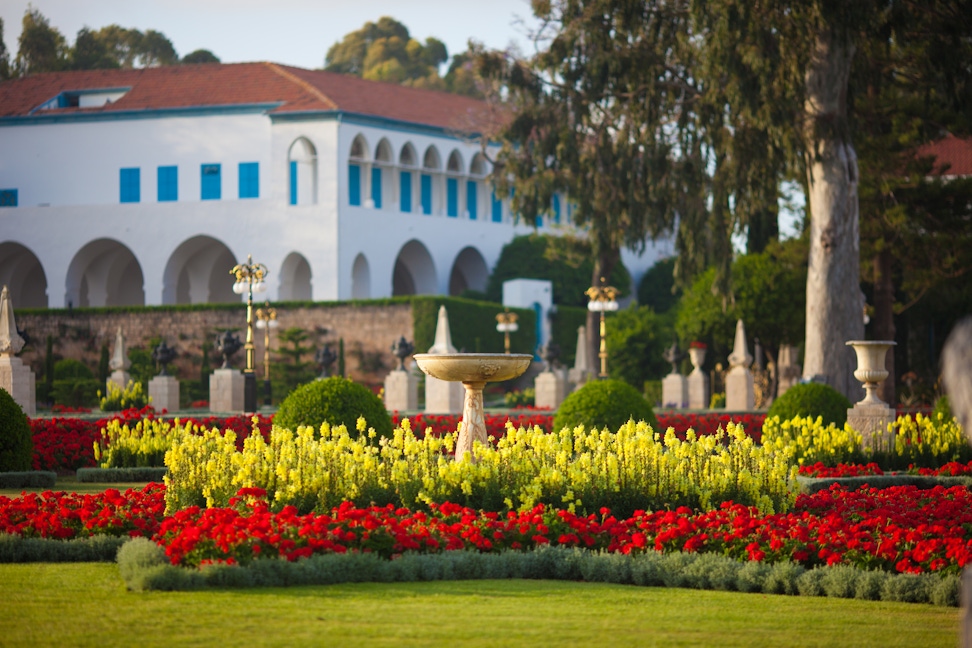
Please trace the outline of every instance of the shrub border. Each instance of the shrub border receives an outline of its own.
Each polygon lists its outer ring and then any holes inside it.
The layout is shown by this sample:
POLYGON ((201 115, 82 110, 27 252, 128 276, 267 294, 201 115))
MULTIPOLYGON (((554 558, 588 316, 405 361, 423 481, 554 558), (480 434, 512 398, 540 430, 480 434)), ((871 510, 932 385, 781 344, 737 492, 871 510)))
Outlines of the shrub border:
POLYGON ((172 591, 211 588, 276 587, 304 585, 325 585, 353 582, 402 582, 452 580, 509 579, 543 579, 776 594, 832 597, 922 603, 958 607, 961 578, 957 575, 905 574, 861 570, 850 566, 817 567, 810 570, 791 562, 774 563, 742 562, 714 553, 648 552, 636 555, 590 551, 586 549, 544 546, 528 551, 508 551, 494 554, 471 551, 450 551, 437 554, 406 553, 391 561, 370 553, 324 554, 292 562, 281 559, 258 559, 244 566, 216 564, 197 570, 169 565, 162 547, 145 538, 134 538, 119 549, 117 559, 120 573, 128 588, 135 591, 161 590, 172 591))
POLYGON ((11 488, 52 488, 55 486, 57 473, 53 471, 12 471, 10 472, 0 472, 0 488, 10 489, 11 488))
POLYGON ((915 486, 921 489, 929 489, 940 485, 944 487, 961 486, 972 487, 972 476, 928 476, 904 474, 887 474, 836 478, 816 478, 801 476, 797 477, 799 492, 810 494, 829 489, 833 484, 838 484, 849 490, 855 490, 864 486, 870 486, 877 489, 883 489, 898 486, 915 486))
POLYGON ((77 481, 81 483, 153 482, 162 482, 164 477, 168 472, 168 467, 143 467, 79 468, 76 472, 77 481))

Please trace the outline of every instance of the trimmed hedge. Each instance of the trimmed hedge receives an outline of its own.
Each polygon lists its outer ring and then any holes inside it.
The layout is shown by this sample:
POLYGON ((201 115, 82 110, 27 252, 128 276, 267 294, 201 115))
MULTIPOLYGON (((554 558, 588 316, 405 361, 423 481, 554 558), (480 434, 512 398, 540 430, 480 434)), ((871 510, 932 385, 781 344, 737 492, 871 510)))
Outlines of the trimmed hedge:
POLYGON ((295 431, 298 426, 310 426, 318 430, 325 421, 332 426, 344 425, 353 436, 359 416, 364 417, 368 426, 374 428, 378 436, 390 437, 393 433, 392 421, 381 400, 369 389, 348 379, 336 376, 330 378, 316 380, 298 387, 280 405, 273 421, 275 426, 295 431))
POLYGON ((23 488, 53 488, 56 483, 56 472, 50 471, 19 471, 17 472, 0 472, 0 488, 10 489, 23 488))
POLYGON ((847 410, 852 406, 849 400, 842 394, 828 385, 820 383, 803 383, 792 386, 781 396, 774 401, 767 412, 767 417, 778 416, 782 422, 798 417, 813 417, 822 416, 824 425, 832 423, 841 429, 847 420, 847 410))
POLYGON ((17 535, 0 533, 0 563, 53 562, 111 562, 115 560, 119 549, 131 538, 102 535, 66 540, 39 538, 27 538, 17 535))
MULTIPOLYGON (((504 335, 496 331, 496 315, 505 308, 499 304, 475 301, 462 298, 435 296, 418 296, 412 298, 412 309, 415 353, 425 353, 433 344, 440 306, 446 305, 453 344, 457 349, 472 353, 500 353, 504 351, 504 335)), ((518 330, 510 335, 512 353, 533 353, 536 346, 536 313, 531 309, 511 308, 518 316, 518 330)))
POLYGON ((810 494, 823 490, 827 490, 836 483, 849 490, 855 490, 864 486, 869 486, 879 489, 901 486, 910 485, 923 489, 929 489, 939 486, 947 488, 955 486, 964 486, 972 489, 972 476, 929 476, 902 474, 886 474, 882 475, 859 476, 835 478, 815 478, 798 476, 797 480, 801 491, 810 494))
POLYGON ((660 432, 660 426, 651 406, 635 388, 620 380, 596 380, 588 383, 567 397, 560 406, 553 422, 552 429, 555 433, 565 427, 572 428, 583 424, 588 430, 595 426, 599 429, 606 427, 612 431, 616 431, 631 419, 637 422, 643 420, 651 425, 653 430, 660 432))
POLYGON ((169 469, 165 467, 114 467, 112 468, 79 468, 76 472, 77 482, 86 483, 148 482, 162 482, 169 469))
POLYGON ((0 388, 0 471, 27 471, 31 469, 33 452, 33 443, 31 430, 28 418, 21 407, 5 389, 0 388))
POLYGON ((395 560, 385 560, 372 553, 323 554, 296 561, 261 559, 244 566, 210 565, 201 570, 180 568, 169 564, 162 548, 145 538, 134 538, 117 552, 120 572, 130 590, 187 590, 211 587, 278 587, 300 585, 325 585, 349 582, 403 582, 449 580, 505 579, 545 579, 792 595, 823 596, 958 606, 961 579, 958 575, 904 574, 859 570, 849 566, 819 567, 809 570, 795 563, 740 562, 718 554, 644 552, 640 554, 600 553, 578 548, 543 546, 527 552, 511 551, 496 554, 467 551, 451 551, 435 554, 406 553, 395 560))

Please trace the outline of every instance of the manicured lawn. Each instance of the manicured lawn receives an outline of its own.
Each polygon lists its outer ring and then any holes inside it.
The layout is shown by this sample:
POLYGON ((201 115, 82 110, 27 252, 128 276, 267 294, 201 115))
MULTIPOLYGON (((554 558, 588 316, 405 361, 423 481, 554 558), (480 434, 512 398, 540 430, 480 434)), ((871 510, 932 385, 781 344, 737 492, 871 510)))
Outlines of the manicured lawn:
POLYGON ((0 495, 11 497, 18 497, 24 492, 40 493, 48 490, 78 493, 100 493, 111 488, 123 492, 130 488, 143 489, 147 482, 121 482, 107 483, 79 482, 73 474, 69 476, 57 476, 54 488, 16 488, 0 489, 0 495))
POLYGON ((657 646, 956 646, 959 610, 923 605, 545 581, 465 581, 392 584, 359 584, 281 589, 133 593, 126 590, 114 564, 0 564, 0 644, 7 646, 155 646, 211 645, 444 646, 657 646))

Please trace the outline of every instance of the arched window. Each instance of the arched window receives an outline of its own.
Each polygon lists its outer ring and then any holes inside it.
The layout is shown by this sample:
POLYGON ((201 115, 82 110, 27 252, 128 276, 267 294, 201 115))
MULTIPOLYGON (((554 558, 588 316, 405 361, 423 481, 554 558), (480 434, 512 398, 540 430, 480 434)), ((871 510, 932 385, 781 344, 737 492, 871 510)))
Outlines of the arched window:
POLYGON ((441 164, 440 158, 437 150, 433 145, 426 150, 423 160, 423 167, 420 179, 420 202, 423 214, 428 215, 441 212, 441 164))
POLYGON ((479 219, 480 215, 484 210, 479 203, 485 200, 487 194, 485 189, 486 163, 482 154, 477 153, 474 157, 470 166, 470 175, 466 182, 466 210, 469 220, 475 220, 479 219))
POLYGON ((460 197, 460 181, 463 170, 463 162, 458 150, 453 150, 449 157, 446 169, 446 215, 449 217, 458 217, 459 213, 460 197))
POLYGON ((387 139, 382 139, 377 146, 374 164, 371 171, 371 199, 376 209, 386 209, 394 204, 394 184, 392 176, 394 160, 391 146, 387 139))
POLYGON ((368 168, 368 150, 367 143, 362 135, 357 135, 352 143, 348 167, 348 203, 352 206, 361 206, 365 189, 364 185, 368 168))
POLYGON ((399 164, 401 168, 399 176, 399 207, 401 212, 406 213, 410 213, 413 211, 415 191, 413 191, 415 174, 414 170, 417 166, 417 159, 415 151, 412 145, 408 143, 402 149, 399 159, 399 164))
POLYGON ((306 137, 300 137, 293 142, 288 151, 289 205, 308 205, 317 203, 317 158, 316 149, 306 137))

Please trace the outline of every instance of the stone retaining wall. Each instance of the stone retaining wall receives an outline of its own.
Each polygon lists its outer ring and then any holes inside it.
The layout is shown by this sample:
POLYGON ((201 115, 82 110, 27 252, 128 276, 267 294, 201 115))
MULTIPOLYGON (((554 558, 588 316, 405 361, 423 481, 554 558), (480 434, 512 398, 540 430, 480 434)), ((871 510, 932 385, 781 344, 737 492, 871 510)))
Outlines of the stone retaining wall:
MULTIPOLYGON (((109 311, 80 309, 17 313, 17 326, 30 336, 31 342, 19 356, 30 365, 39 380, 43 380, 46 337, 53 336, 55 357, 81 359, 96 373, 103 344, 113 350, 117 329, 121 326, 128 348, 148 348, 150 340, 159 336, 180 354, 169 370, 181 380, 198 380, 204 344, 208 346, 210 362, 218 367, 213 342, 218 331, 233 329, 245 341, 245 305, 235 309, 187 310, 148 307, 138 311, 109 311)), ((411 304, 290 306, 276 306, 279 326, 271 332, 271 363, 281 359, 273 354, 279 345, 278 333, 292 327, 298 327, 310 334, 305 345, 318 349, 328 342, 337 353, 339 339, 344 339, 346 372, 353 380, 379 386, 396 361, 390 350, 391 344, 401 336, 414 340, 411 304)), ((264 332, 254 328, 257 376, 263 376, 264 332)), ((233 358, 235 367, 242 368, 245 356, 241 349, 233 358)), ((313 362, 313 350, 306 359, 313 362)))

